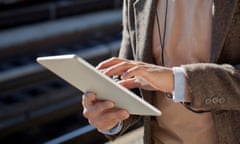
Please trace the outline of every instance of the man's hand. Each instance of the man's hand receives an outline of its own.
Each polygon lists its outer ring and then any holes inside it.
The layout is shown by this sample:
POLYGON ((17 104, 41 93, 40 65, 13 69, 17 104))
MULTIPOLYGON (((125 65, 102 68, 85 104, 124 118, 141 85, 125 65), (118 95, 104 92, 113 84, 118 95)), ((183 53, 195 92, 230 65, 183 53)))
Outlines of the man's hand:
MULTIPOLYGON (((129 89, 136 88, 142 88, 148 90, 157 90, 165 92, 172 92, 174 87, 174 79, 173 72, 171 68, 163 67, 146 63, 133 61, 119 58, 112 58, 107 60, 100 63, 97 67, 97 69, 102 71, 105 75, 110 76, 118 75, 121 76, 121 80, 118 83, 129 89)), ((109 101, 98 100, 96 95, 92 92, 88 92, 83 95, 82 103, 83 107, 83 113, 84 117, 88 119, 89 123, 96 127, 97 129, 102 130, 110 130, 120 122, 127 119, 129 117, 129 113, 127 111, 115 107, 113 102, 109 101)))
POLYGON ((115 107, 113 102, 107 101, 97 100, 96 96, 95 94, 91 92, 88 92, 84 94, 82 100, 83 109, 83 113, 84 117, 88 119, 89 123, 94 126, 99 130, 110 130, 120 122, 128 118, 129 117, 129 113, 126 111, 115 107))
POLYGON ((118 83, 129 89, 136 88, 141 88, 147 90, 154 90, 166 92, 172 92, 174 88, 174 77, 173 72, 171 68, 164 67, 146 63, 133 61, 119 58, 112 58, 107 60, 100 63, 97 67, 97 69, 103 71, 104 74, 108 76, 118 75, 121 76, 121 81, 118 83))

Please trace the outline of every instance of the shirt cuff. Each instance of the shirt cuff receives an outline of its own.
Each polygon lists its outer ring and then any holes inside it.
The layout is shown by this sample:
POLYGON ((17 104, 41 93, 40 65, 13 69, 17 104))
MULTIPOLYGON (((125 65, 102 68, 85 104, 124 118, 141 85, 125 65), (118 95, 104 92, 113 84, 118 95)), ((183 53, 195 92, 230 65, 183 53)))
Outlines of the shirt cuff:
POLYGON ((174 79, 174 84, 173 99, 174 102, 184 102, 185 100, 185 82, 184 69, 181 67, 173 67, 174 79))
POLYGON ((114 135, 120 132, 122 128, 122 122, 119 122, 116 126, 109 130, 97 130, 103 134, 108 135, 114 135))

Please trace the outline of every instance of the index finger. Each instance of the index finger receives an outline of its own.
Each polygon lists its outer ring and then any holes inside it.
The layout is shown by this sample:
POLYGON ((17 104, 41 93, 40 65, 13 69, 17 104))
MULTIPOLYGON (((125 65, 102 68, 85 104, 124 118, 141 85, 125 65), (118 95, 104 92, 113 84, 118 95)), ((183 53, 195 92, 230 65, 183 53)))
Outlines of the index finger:
POLYGON ((98 64, 96 68, 99 70, 107 68, 116 64, 120 63, 127 60, 115 57, 113 57, 109 59, 102 62, 98 64))

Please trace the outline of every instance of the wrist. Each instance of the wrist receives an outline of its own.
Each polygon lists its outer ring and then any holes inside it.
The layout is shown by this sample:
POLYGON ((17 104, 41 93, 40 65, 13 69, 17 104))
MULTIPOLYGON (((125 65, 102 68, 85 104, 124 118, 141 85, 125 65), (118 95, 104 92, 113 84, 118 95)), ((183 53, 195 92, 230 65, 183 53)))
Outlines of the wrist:
POLYGON ((172 68, 168 68, 166 69, 167 73, 166 71, 166 76, 162 77, 167 79, 163 80, 164 82, 165 89, 162 91, 169 93, 171 93, 174 89, 174 73, 172 68))
POLYGON ((122 122, 119 122, 118 124, 111 129, 109 130, 99 130, 98 128, 98 131, 104 134, 109 135, 114 135, 120 132, 122 128, 122 122))

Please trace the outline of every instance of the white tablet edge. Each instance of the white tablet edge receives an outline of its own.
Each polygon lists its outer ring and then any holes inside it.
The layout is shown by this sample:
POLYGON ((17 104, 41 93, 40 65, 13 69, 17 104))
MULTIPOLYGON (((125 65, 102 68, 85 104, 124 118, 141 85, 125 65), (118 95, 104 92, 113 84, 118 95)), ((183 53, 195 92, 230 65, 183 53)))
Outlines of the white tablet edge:
MULTIPOLYGON (((71 55, 65 55, 51 56, 41 57, 37 58, 37 62, 39 63, 54 73, 68 82, 79 89, 80 91, 85 92, 79 86, 79 84, 75 84, 72 80, 69 79, 69 76, 67 77, 63 75, 60 74, 61 69, 54 68, 55 66, 53 65, 55 60, 55 65, 56 63, 56 61, 61 62, 68 60, 72 60, 76 61, 87 67, 96 73, 100 76, 110 83, 114 85, 123 92, 129 96, 128 100, 134 99, 137 102, 141 103, 141 105, 145 107, 145 111, 148 109, 148 112, 139 112, 134 112, 134 110, 128 111, 132 114, 145 115, 151 115, 160 116, 161 114, 161 112, 156 108, 137 96, 138 95, 136 95, 125 88, 117 84, 111 79, 103 74, 99 71, 97 70, 90 64, 83 59, 73 54, 69 54, 71 55)), ((128 110, 126 104, 125 105, 125 106, 121 108, 124 108, 128 110)), ((118 104, 118 101, 111 99, 112 100, 116 103, 118 104)), ((141 109, 144 109, 144 108, 141 107, 141 109)), ((64 68, 62 68, 62 70, 64 70, 64 68)), ((127 98, 127 95, 126 97, 123 98, 127 98)), ((64 72, 64 71, 61 72, 65 73, 64 72)), ((104 81, 103 79, 102 83, 104 81)))

